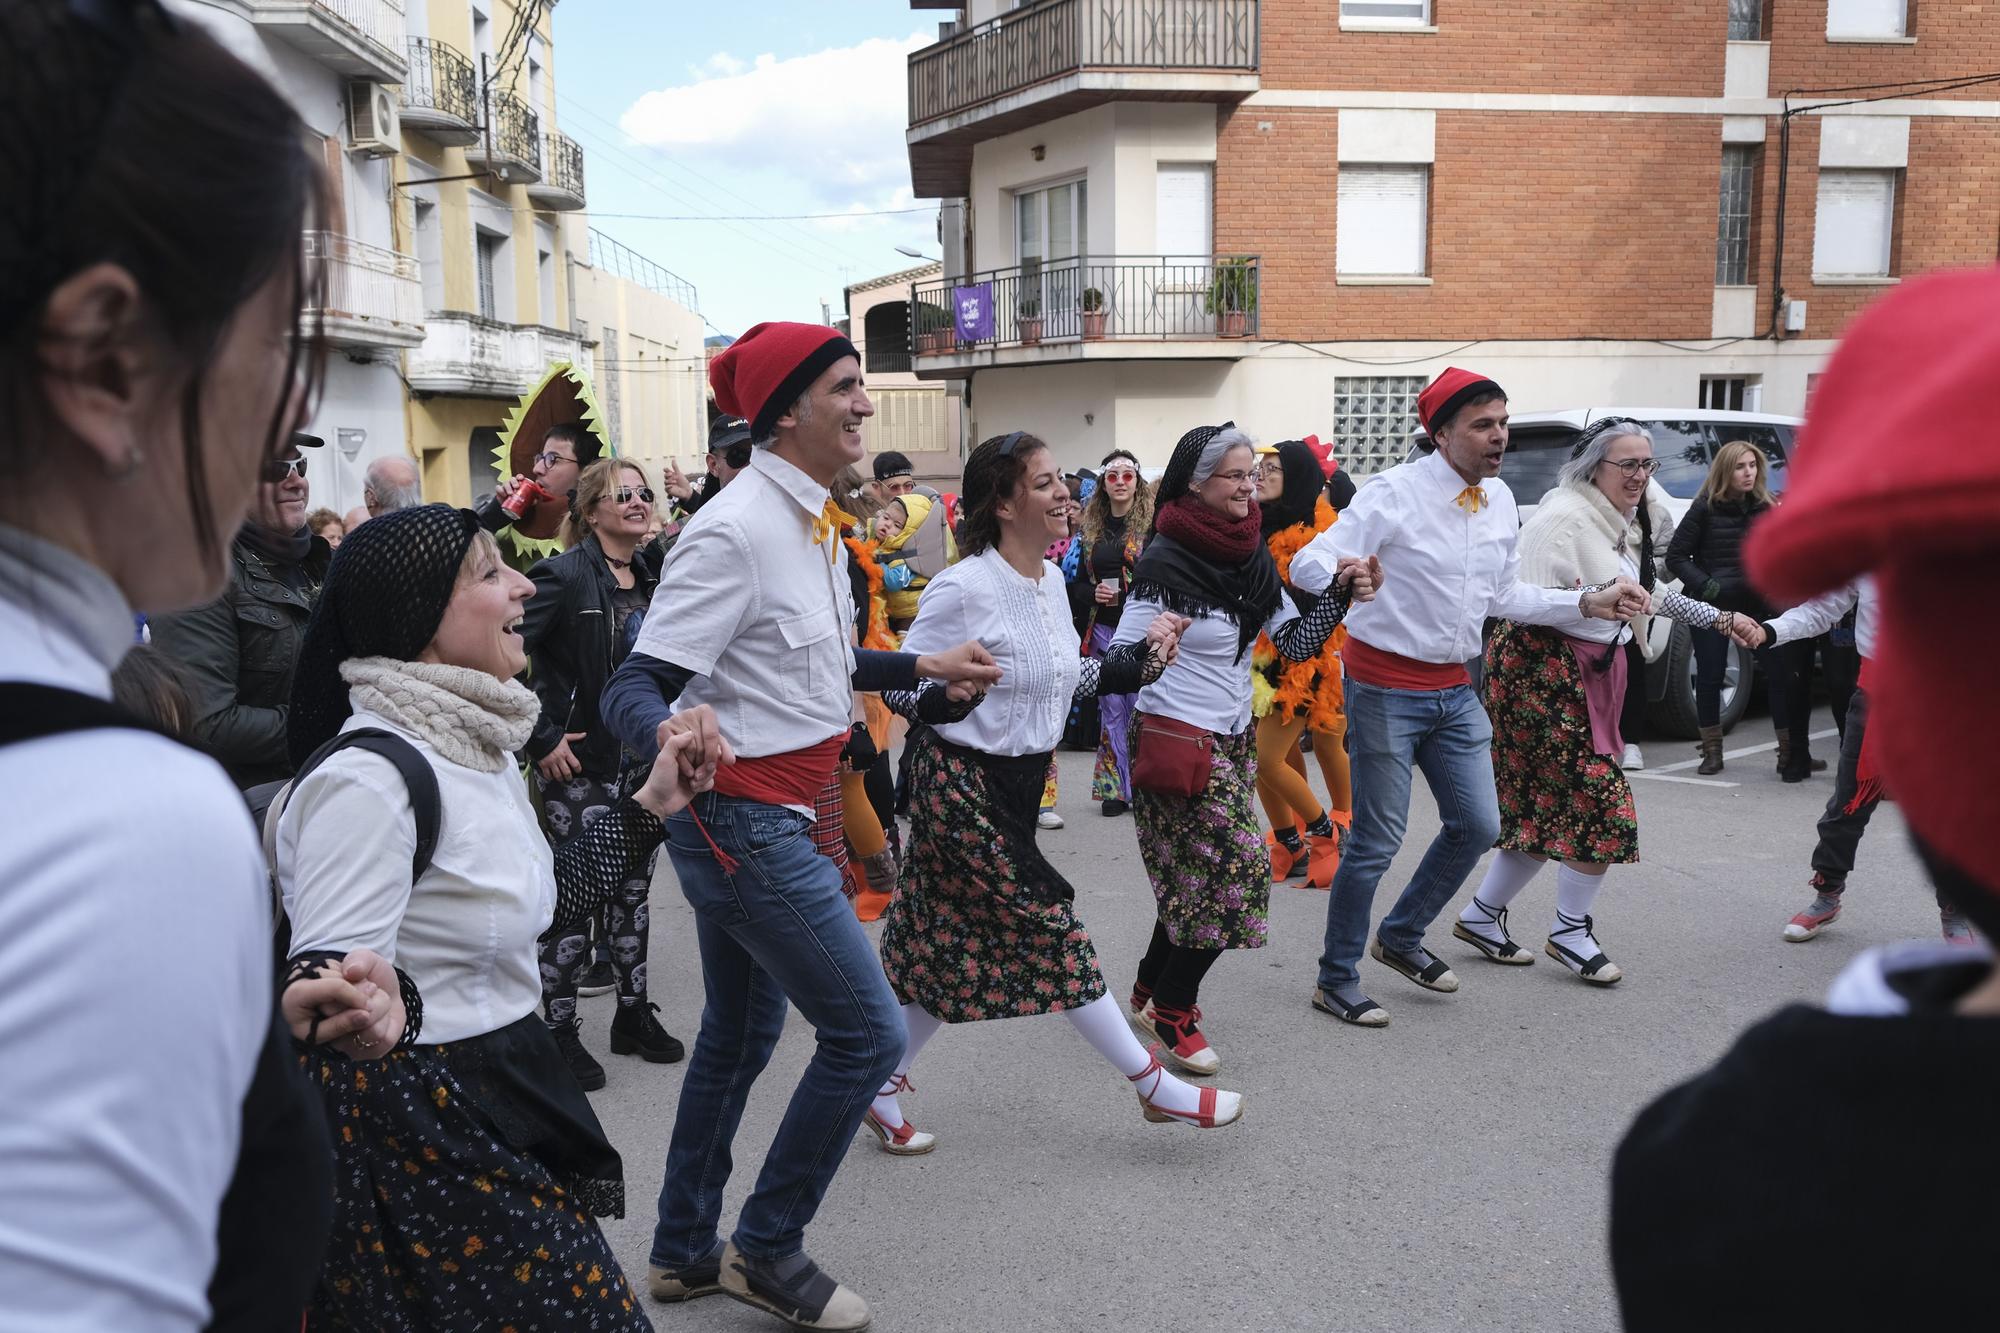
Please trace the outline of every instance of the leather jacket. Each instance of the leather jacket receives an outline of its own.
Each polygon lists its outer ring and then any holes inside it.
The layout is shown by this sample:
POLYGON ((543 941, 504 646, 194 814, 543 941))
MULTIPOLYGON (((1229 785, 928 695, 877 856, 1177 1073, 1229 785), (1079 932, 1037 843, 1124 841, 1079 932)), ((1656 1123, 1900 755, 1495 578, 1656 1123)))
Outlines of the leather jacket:
MULTIPOLYGON (((541 703, 541 712, 524 753, 532 760, 544 759, 569 733, 587 733, 572 749, 587 775, 608 779, 619 772, 622 744, 600 718, 599 700, 613 670, 617 631, 614 601, 618 586, 596 537, 587 535, 575 548, 536 563, 528 572, 536 590, 526 606, 520 631, 531 661, 529 682, 541 703)), ((645 552, 639 552, 631 565, 636 587, 650 600, 658 580, 658 569, 645 552)))
POLYGON ((195 735, 242 789, 288 778, 293 770, 287 751, 286 726, 293 674, 307 623, 332 556, 331 547, 315 535, 299 568, 299 588, 290 587, 273 560, 255 550, 240 536, 232 543, 228 585, 221 597, 203 606, 150 619, 153 644, 185 665, 190 675, 195 735))

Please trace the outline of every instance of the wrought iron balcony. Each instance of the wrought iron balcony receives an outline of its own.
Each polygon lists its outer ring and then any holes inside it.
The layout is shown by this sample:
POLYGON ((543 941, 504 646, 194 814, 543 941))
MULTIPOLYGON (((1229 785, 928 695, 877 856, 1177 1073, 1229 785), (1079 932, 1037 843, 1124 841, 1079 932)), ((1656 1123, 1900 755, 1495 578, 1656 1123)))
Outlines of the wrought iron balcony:
POLYGON ((426 37, 412 37, 407 40, 408 70, 402 87, 401 124, 443 145, 466 146, 479 139, 479 114, 476 76, 469 60, 449 44, 426 37))
POLYGON ((912 288, 910 327, 917 374, 943 373, 986 365, 1157 356, 1239 357, 1249 353, 1244 341, 1258 337, 1261 270, 1257 255, 1078 257, 983 271, 965 277, 919 283, 912 288), (1023 354, 999 359, 980 354, 1014 349, 1023 354))
POLYGON ((540 208, 567 211, 585 207, 583 150, 576 141, 558 132, 550 132, 543 139, 543 174, 540 183, 528 185, 527 194, 530 201, 540 208))
POLYGON ((248 11, 252 22, 341 74, 389 83, 401 83, 405 73, 405 19, 402 0, 249 0, 248 11))
POLYGON ((908 61, 909 151, 918 196, 953 197, 965 194, 972 144, 1116 99, 1236 101, 1258 90, 1259 0, 1042 0, 911 54, 908 61))
POLYGON ((511 93, 496 91, 490 96, 490 131, 465 148, 468 165, 494 171, 512 184, 533 184, 542 180, 541 135, 539 117, 523 100, 511 93))
POLYGON ((320 266, 325 286, 322 303, 305 311, 308 325, 316 325, 328 345, 341 348, 416 347, 425 340, 423 297, 418 261, 411 256, 361 242, 337 232, 307 231, 304 238, 307 263, 320 266))

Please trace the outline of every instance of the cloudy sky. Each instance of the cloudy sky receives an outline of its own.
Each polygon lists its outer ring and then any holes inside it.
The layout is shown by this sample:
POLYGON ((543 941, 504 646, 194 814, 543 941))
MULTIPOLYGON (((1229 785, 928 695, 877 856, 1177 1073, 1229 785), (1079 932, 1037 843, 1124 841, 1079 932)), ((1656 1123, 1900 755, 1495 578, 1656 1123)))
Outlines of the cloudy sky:
POLYGON ((761 318, 819 319, 822 299, 839 315, 845 284, 913 265, 895 245, 937 254, 934 203, 913 199, 904 144, 907 52, 935 40, 937 14, 911 10, 907 0, 571 0, 555 9, 554 50, 558 125, 584 145, 591 224, 696 284, 711 329, 735 335, 761 318), (777 221, 740 221, 742 215, 835 214, 840 217, 777 221))

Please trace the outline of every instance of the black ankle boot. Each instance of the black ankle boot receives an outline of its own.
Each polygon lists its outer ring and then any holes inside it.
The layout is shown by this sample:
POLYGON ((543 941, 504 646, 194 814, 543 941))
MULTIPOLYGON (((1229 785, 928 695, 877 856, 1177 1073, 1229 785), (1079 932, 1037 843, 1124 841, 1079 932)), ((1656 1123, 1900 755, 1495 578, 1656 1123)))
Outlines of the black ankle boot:
POLYGON ((578 1019, 572 1017, 569 1021, 551 1026, 550 1031, 568 1066, 582 1088, 587 1092, 602 1089, 606 1083, 606 1073, 602 1066, 584 1047, 581 1041, 578 1019))
POLYGON ((666 1031, 653 1016, 659 1009, 659 1005, 643 1001, 633 1004, 621 1004, 611 1024, 610 1047, 613 1054, 637 1054, 650 1063, 676 1063, 686 1056, 683 1044, 666 1031))

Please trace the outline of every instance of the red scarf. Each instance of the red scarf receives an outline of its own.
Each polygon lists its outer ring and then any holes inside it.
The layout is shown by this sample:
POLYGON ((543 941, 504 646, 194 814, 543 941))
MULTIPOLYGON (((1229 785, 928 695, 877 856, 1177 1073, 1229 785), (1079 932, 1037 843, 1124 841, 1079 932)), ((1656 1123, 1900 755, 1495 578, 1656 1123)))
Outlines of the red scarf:
POLYGON ((1155 529, 1205 558, 1221 564, 1240 564, 1257 551, 1262 538, 1260 508, 1253 498, 1244 517, 1233 519, 1203 503, 1191 495, 1183 495, 1162 506, 1155 515, 1155 529))

